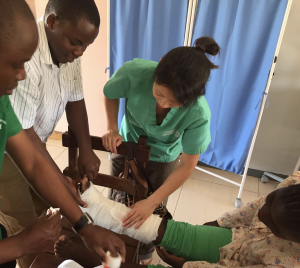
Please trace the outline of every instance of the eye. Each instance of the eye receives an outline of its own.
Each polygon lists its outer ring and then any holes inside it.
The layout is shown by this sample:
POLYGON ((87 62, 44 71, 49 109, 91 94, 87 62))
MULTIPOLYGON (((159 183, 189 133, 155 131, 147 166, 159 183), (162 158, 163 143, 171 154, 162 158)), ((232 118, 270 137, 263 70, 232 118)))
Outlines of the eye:
POLYGON ((74 46, 78 46, 76 44, 69 39, 71 45, 74 46))

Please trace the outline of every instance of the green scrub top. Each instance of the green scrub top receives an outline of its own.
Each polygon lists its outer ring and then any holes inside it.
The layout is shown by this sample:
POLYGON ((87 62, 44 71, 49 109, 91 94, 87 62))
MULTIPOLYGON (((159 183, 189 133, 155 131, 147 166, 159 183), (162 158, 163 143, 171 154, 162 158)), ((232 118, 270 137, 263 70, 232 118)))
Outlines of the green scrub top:
POLYGON ((126 98, 126 105, 125 114, 122 121, 120 133, 125 141, 138 142, 139 136, 144 135, 148 137, 148 145, 151 146, 151 161, 166 163, 174 161, 182 151, 187 154, 194 155, 204 153, 211 141, 210 130, 210 119, 211 115, 209 107, 204 96, 199 98, 197 102, 193 107, 187 108, 183 106, 178 108, 171 108, 161 125, 157 125, 156 116, 156 100, 153 95, 153 86, 154 82, 153 73, 159 63, 142 59, 135 59, 126 63, 119 69, 118 69, 104 87, 104 95, 109 99, 113 99, 126 98))
MULTIPOLYGON (((9 100, 8 96, 5 95, 0 98, 0 173, 1 171, 3 161, 7 138, 11 137, 19 133, 22 129, 22 127, 14 112, 9 100)), ((0 239, 2 238, 1 231, 0 229, 0 239)))

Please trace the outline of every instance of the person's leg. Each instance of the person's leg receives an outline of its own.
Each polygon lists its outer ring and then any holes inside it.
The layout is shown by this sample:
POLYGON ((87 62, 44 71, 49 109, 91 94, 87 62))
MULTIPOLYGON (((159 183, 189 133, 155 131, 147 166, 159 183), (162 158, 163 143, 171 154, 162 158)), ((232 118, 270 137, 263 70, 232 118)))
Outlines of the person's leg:
MULTIPOLYGON (((6 230, 9 237, 17 234, 27 227, 31 225, 36 219, 35 214, 34 207, 30 192, 30 188, 23 176, 8 155, 5 155, 1 172, 0 179, 0 221, 6 230)), ((28 268, 34 260, 37 254, 33 254, 31 255, 25 256, 17 260, 18 264, 20 268, 28 268)))
MULTIPOLYGON (((120 173, 122 173, 124 170, 124 165, 125 157, 121 155, 115 154, 111 154, 110 169, 110 175, 112 176, 119 177, 120 173)), ((111 199, 112 198, 113 190, 114 189, 109 189, 108 193, 107 198, 111 199)))
MULTIPOLYGON (((180 157, 177 158, 177 159, 173 161, 168 163, 148 162, 146 166, 146 171, 151 181, 154 188, 154 190, 156 190, 166 181, 170 174, 171 174, 178 164, 180 157)), ((140 263, 144 264, 148 263, 151 261, 152 255, 155 249, 154 245, 152 243, 147 245, 142 243, 139 249, 139 260, 143 262, 140 263)), ((168 199, 167 197, 164 201, 164 205, 167 205, 167 201, 168 199)))

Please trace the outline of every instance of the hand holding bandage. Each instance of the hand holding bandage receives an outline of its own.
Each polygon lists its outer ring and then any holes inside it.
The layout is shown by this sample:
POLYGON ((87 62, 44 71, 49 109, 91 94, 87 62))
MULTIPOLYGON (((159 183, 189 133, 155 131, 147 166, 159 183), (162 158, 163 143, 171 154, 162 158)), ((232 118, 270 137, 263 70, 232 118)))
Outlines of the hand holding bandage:
POLYGON ((127 213, 131 211, 131 209, 120 203, 115 202, 104 197, 101 192, 96 189, 92 182, 88 182, 87 180, 82 180, 82 191, 85 191, 81 195, 82 200, 86 202, 88 206, 87 208, 81 208, 83 212, 89 213, 92 217, 94 221, 94 224, 121 234, 125 234, 147 244, 155 240, 158 234, 158 229, 162 220, 159 216, 152 214, 138 230, 133 227, 127 228, 122 226, 122 220, 127 213))

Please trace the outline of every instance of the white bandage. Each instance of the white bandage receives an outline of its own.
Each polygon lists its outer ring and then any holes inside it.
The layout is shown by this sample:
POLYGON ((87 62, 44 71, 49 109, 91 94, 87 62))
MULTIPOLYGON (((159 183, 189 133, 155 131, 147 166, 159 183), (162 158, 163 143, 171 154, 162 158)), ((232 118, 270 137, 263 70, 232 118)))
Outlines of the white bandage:
POLYGON ((146 244, 148 244, 156 239, 158 234, 158 229, 160 225, 162 219, 158 216, 153 214, 146 220, 142 226, 135 230, 133 226, 129 228, 122 227, 122 219, 131 209, 122 204, 109 199, 103 196, 101 192, 96 189, 91 181, 89 188, 80 196, 82 200, 87 203, 88 207, 86 208, 81 207, 81 211, 89 213, 92 217, 95 224, 102 227, 113 231, 120 234, 125 234, 146 244))

